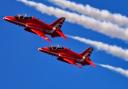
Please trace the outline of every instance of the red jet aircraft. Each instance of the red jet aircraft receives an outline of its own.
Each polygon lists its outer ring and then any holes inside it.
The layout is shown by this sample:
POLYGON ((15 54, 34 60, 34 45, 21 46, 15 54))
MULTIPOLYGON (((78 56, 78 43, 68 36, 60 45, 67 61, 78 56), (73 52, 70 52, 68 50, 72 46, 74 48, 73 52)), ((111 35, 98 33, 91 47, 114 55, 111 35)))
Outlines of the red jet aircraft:
POLYGON ((17 15, 15 16, 7 16, 3 18, 3 19, 7 21, 15 24, 18 25, 25 27, 25 30, 29 32, 31 32, 38 35, 39 36, 48 41, 50 41, 50 39, 46 36, 44 35, 47 34, 52 36, 50 37, 61 37, 66 39, 66 37, 61 30, 62 25, 65 20, 65 19, 64 17, 60 18, 56 21, 52 23, 49 25, 38 19, 32 16, 28 17, 23 15, 17 15))
POLYGON ((52 55, 59 57, 57 59, 64 62, 75 65, 80 68, 85 65, 93 65, 91 66, 96 67, 96 65, 92 62, 90 58, 90 54, 92 53, 93 49, 94 48, 89 48, 87 49, 83 52, 79 54, 70 50, 70 49, 63 47, 58 47, 50 46, 52 47, 48 47, 38 48, 39 51, 52 55))

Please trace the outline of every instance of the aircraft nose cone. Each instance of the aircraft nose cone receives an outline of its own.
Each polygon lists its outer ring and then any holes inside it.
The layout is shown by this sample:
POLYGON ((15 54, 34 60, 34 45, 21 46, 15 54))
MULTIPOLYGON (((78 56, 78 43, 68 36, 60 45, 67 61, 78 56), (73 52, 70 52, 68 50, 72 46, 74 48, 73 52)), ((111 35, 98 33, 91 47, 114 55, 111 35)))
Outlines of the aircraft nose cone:
POLYGON ((4 20, 9 20, 11 19, 7 16, 3 17, 4 20))
POLYGON ((6 17, 3 17, 4 20, 6 20, 6 17))
POLYGON ((43 48, 38 48, 38 51, 41 51, 42 49, 43 48))
POLYGON ((8 20, 9 18, 10 17, 6 16, 2 18, 5 20, 8 20))
POLYGON ((47 51, 48 49, 44 47, 45 48, 38 48, 38 51, 47 51))
POLYGON ((14 17, 12 16, 6 16, 4 17, 3 18, 3 19, 9 21, 14 20, 14 17))

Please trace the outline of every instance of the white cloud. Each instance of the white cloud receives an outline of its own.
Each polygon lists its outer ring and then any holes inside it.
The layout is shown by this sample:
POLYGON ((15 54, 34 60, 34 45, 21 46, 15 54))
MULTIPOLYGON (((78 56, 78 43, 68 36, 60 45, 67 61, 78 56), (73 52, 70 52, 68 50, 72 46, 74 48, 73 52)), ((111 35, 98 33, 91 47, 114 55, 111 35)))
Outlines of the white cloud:
POLYGON ((119 58, 126 60, 124 61, 128 61, 128 49, 124 49, 115 45, 110 45, 102 42, 90 40, 91 39, 82 38, 78 36, 75 36, 67 35, 68 37, 81 42, 92 46, 98 49, 99 50, 101 50, 113 55, 117 57, 121 57, 119 58))
POLYGON ((101 64, 97 64, 100 66, 107 69, 118 73, 124 75, 122 76, 128 77, 128 70, 118 67, 116 67, 109 65, 101 64))
POLYGON ((91 30, 104 34, 111 37, 120 39, 124 40, 128 40, 128 29, 119 28, 118 26, 113 24, 109 22, 101 22, 92 18, 82 15, 77 15, 79 14, 69 12, 58 8, 50 7, 52 6, 47 6, 42 3, 38 3, 33 1, 23 0, 18 0, 21 2, 27 5, 28 6, 34 7, 34 8, 42 13, 48 14, 49 15, 53 15, 57 17, 66 17, 67 21, 73 23, 78 24, 86 28, 89 28, 91 30))
POLYGON ((128 17, 122 15, 118 13, 112 13, 107 10, 101 10, 93 7, 89 5, 85 5, 69 1, 70 0, 48 0, 51 2, 63 8, 69 8, 69 9, 77 12, 81 14, 87 15, 91 17, 96 19, 100 20, 104 21, 102 20, 110 21, 114 23, 119 25, 120 26, 128 26, 128 17))

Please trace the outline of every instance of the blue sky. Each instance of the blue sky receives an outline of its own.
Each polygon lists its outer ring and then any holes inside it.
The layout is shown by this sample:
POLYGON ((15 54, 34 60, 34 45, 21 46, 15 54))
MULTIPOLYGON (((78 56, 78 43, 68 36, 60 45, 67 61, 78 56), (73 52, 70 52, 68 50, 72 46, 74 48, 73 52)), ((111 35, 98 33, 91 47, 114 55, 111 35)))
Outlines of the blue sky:
MULTIPOLYGON (((0 30, 0 41, 1 39, 0 48, 1 46, 0 54, 1 52, 0 59, 0 72, 1 70, 0 77, 0 89, 52 89, 50 88, 57 89, 112 89, 126 89, 128 88, 127 84, 128 80, 127 78, 119 74, 105 69, 98 66, 94 68, 90 66, 86 66, 82 69, 80 69, 76 67, 56 60, 56 57, 51 56, 37 51, 37 48, 51 45, 55 45, 60 44, 80 53, 90 46, 71 39, 65 40, 61 38, 52 39, 52 40, 51 44, 37 36, 27 32, 23 30, 23 28, 7 22, 3 21, 2 19, 4 16, 20 14, 27 13, 30 17, 30 15, 35 16, 39 18, 47 23, 50 23, 57 19, 53 16, 49 16, 45 14, 42 14, 34 9, 35 8, 25 6, 25 5, 15 0, 2 0, 0 4, 0 12, 1 10, 0 18, 1 16, 0 25, 1 23, 0 30)), ((117 39, 113 39, 111 38, 98 33, 84 28, 78 25, 65 22, 62 28, 63 32, 67 34, 76 35, 94 40, 101 41, 110 44, 115 44, 124 48, 128 48, 127 43, 128 45, 128 43, 117 39)), ((106 9, 114 13, 120 13, 126 16, 128 16, 127 11, 128 11, 127 6, 128 1, 126 0, 112 0, 114 1, 108 0, 78 0, 71 0, 78 3, 87 4, 100 9, 106 9)), ((127 62, 124 61, 119 58, 113 56, 104 52, 94 49, 94 51, 91 57, 92 60, 97 63, 108 64, 121 67, 125 69, 128 69, 127 62)), ((33 1, 40 2, 41 2, 47 5, 53 5, 50 3, 46 1, 48 0, 35 0, 33 1)))

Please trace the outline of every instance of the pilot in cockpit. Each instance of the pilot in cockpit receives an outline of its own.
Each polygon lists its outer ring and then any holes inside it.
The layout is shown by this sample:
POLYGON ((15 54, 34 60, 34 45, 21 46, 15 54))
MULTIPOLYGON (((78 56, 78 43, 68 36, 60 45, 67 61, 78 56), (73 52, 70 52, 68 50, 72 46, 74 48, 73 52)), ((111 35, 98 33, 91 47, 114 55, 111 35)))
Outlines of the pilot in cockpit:
POLYGON ((18 19, 32 19, 32 16, 29 16, 29 17, 25 15, 16 15, 15 17, 18 19))
POLYGON ((58 44, 57 47, 53 46, 50 46, 49 49, 52 50, 60 50, 64 49, 64 47, 60 47, 58 44))

